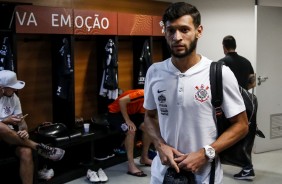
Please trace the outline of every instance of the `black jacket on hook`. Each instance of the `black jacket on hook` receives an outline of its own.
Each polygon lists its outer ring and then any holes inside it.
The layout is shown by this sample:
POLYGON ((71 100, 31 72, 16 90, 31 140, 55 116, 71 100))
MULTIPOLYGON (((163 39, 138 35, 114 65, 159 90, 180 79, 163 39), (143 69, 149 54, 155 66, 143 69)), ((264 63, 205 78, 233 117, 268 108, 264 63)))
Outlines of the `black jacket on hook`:
POLYGON ((9 39, 8 37, 4 37, 3 40, 0 52, 0 70, 9 70, 14 71, 13 55, 10 44, 9 39))
POLYGON ((72 80, 73 67, 71 57, 71 52, 69 42, 67 38, 63 38, 62 41, 62 45, 59 50, 58 53, 59 57, 58 77, 58 81, 56 93, 57 96, 63 99, 68 99, 69 95, 70 97, 71 90, 72 84, 71 86, 72 80))
POLYGON ((105 75, 103 87, 106 89, 110 90, 114 90, 118 88, 117 77, 117 67, 118 67, 116 55, 117 55, 116 50, 114 43, 110 38, 105 48, 106 50, 107 56, 107 60, 104 66, 105 66, 105 75))
POLYGON ((105 52, 106 58, 104 62, 103 60, 103 70, 104 68, 103 75, 99 94, 104 97, 108 96, 108 99, 116 99, 118 96, 118 67, 117 54, 117 50, 113 41, 114 40, 109 39, 105 47, 105 52))
POLYGON ((144 87, 145 79, 146 74, 148 69, 151 65, 152 64, 151 57, 150 49, 148 40, 146 40, 143 45, 143 47, 141 55, 139 61, 139 71, 138 76, 137 83, 141 88, 141 86, 144 87))

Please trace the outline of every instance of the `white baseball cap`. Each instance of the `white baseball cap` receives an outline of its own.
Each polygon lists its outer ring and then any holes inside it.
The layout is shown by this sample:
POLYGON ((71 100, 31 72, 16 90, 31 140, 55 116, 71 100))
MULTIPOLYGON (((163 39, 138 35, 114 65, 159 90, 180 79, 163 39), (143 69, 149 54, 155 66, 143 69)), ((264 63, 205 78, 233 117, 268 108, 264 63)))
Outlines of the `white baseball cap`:
POLYGON ((17 76, 15 72, 8 70, 4 70, 0 71, 0 86, 5 87, 9 87, 15 89, 21 89, 25 86, 25 82, 23 81, 17 80, 17 76))

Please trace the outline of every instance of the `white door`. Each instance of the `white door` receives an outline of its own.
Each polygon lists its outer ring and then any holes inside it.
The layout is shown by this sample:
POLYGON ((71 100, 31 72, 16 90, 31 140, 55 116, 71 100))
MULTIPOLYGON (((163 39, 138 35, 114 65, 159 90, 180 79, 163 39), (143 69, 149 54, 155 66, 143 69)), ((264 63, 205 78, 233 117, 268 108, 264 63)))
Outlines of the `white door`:
POLYGON ((253 151, 256 153, 273 150, 282 149, 282 20, 281 22, 282 14, 282 8, 280 7, 257 6, 257 71, 257 81, 256 94, 258 98, 258 110, 257 119, 258 127, 262 130, 266 137, 265 139, 256 137, 253 151), (261 84, 258 78, 258 77, 261 77, 261 84))

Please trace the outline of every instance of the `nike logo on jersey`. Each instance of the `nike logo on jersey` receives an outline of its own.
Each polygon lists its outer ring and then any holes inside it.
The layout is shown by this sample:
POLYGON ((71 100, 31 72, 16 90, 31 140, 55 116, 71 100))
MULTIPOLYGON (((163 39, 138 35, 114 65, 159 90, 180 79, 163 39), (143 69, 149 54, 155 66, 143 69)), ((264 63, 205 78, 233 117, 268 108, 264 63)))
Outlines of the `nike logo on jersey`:
POLYGON ((167 90, 158 90, 157 93, 161 93, 167 90))

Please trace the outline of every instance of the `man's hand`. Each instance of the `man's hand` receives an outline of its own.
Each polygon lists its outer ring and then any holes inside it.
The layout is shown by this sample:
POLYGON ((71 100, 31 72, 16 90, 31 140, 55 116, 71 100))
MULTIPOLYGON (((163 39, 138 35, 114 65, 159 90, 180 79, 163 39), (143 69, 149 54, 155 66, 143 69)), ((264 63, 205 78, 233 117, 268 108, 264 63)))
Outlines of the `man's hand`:
POLYGON ((208 159, 206 158, 204 149, 201 149, 197 152, 192 152, 188 154, 183 155, 174 159, 177 164, 178 162, 178 167, 181 169, 189 171, 191 171, 194 173, 198 172, 203 166, 204 165, 207 163, 208 159))
POLYGON ((131 131, 136 131, 136 126, 131 120, 127 120, 129 121, 126 121, 127 127, 128 125, 128 130, 131 131))
POLYGON ((163 144, 163 145, 157 148, 161 162, 164 165, 166 165, 175 169, 179 174, 180 170, 177 164, 174 159, 176 157, 180 157, 178 156, 185 155, 174 148, 169 146, 170 145, 163 144))
POLYGON ((21 130, 23 131, 18 131, 17 134, 20 138, 24 139, 28 139, 29 137, 29 135, 27 131, 25 130, 21 130))
POLYGON ((3 120, 4 123, 8 125, 11 124, 9 125, 14 125, 17 126, 20 122, 21 124, 22 119, 20 117, 22 116, 16 115, 12 115, 8 117, 3 120))

